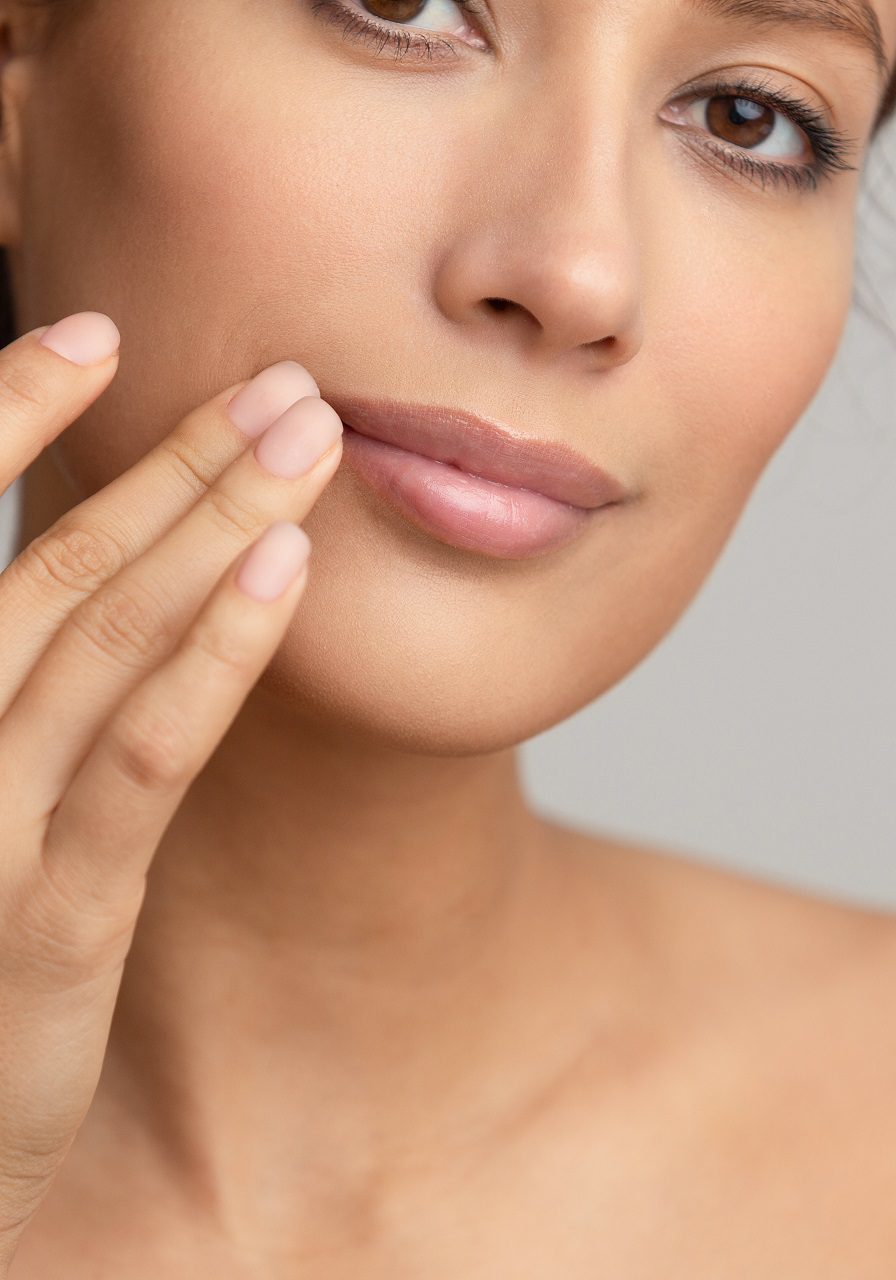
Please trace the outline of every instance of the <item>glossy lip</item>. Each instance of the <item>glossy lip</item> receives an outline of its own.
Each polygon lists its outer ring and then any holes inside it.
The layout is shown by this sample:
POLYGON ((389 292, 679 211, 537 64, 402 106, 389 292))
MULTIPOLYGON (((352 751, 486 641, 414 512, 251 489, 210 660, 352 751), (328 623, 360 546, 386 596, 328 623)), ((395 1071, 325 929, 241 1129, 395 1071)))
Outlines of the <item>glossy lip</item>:
POLYGON ((524 436, 504 423, 455 408, 322 392, 322 397, 336 410, 344 424, 358 433, 441 462, 449 463, 472 475, 512 487, 530 489, 556 501, 589 510, 624 501, 629 496, 621 482, 567 444, 524 436))

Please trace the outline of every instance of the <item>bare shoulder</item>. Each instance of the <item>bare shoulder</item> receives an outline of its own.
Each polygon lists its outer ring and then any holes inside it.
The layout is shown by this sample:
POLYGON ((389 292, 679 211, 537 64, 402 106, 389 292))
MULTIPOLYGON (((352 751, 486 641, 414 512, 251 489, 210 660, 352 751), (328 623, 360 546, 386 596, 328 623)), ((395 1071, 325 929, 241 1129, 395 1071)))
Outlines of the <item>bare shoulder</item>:
MULTIPOLYGON (((798 1188, 814 1230, 827 1221, 830 1205, 872 1250, 896 1252, 896 1221, 892 1212, 896 1157, 896 915, 755 877, 670 850, 605 840, 589 833, 556 829, 559 842, 605 895, 608 885, 624 907, 626 929, 634 923, 639 941, 659 937, 646 989, 650 1005, 662 1009, 664 1040, 673 1044, 674 1077, 680 1084, 678 1115, 699 1114, 703 1157, 694 1156, 694 1166, 710 1169, 718 1186, 728 1188, 728 1205, 768 1194, 770 1218, 782 1208, 776 1198, 798 1188)), ((869 1265, 849 1274, 890 1275, 869 1265)))
POLYGON ((808 1012, 820 1000, 843 1001, 854 1017, 868 1016, 877 1035, 889 1037, 896 1058, 896 912, 852 902, 758 876, 670 848, 647 846, 554 823, 551 830, 561 848, 598 884, 609 882, 633 906, 644 936, 657 938, 667 967, 678 974, 689 999, 716 995, 720 1001, 738 1000, 742 1014, 753 1004, 764 1011, 780 1003, 792 1013, 794 1000, 805 1004, 808 1012))
MULTIPOLYGON (((896 1274, 896 1218, 893 1213, 896 1157, 896 922, 894 913, 757 877, 674 849, 650 847, 551 823, 550 837, 579 899, 590 903, 588 919, 616 932, 616 945, 630 936, 637 1005, 652 1034, 640 1038, 651 1054, 650 1069, 631 1076, 631 1104, 625 1112, 627 1138, 637 1150, 651 1151, 663 1170, 651 1180, 639 1169, 635 1197, 641 1202, 643 1186, 661 1187, 660 1203, 672 1206, 681 1231, 665 1255, 689 1259, 681 1274, 716 1275, 721 1250, 739 1275, 884 1277, 896 1274), (642 1148, 631 1136, 646 1133, 642 1148)), ((664 1263, 652 1260, 644 1275, 662 1272, 664 1263)))

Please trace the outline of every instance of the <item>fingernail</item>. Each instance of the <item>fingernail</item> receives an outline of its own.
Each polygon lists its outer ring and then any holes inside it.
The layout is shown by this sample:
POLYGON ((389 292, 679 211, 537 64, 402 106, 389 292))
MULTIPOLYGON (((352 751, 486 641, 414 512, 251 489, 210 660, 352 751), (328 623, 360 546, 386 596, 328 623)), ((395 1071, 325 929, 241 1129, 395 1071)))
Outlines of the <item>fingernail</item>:
POLYGON ((98 312, 87 311, 67 316, 49 327, 39 339, 40 343, 72 362, 84 366, 102 362, 118 350, 120 343, 120 332, 109 316, 98 312))
POLYGON ((273 474, 285 478, 295 478, 309 471, 323 454, 342 437, 343 425, 336 411, 326 402, 318 398, 306 397, 289 407, 267 430, 255 447, 255 457, 264 468, 273 474))
POLYGON ((256 437, 275 421, 292 404, 301 398, 320 394, 317 384, 308 371, 296 361, 285 360, 267 367, 257 375, 233 397, 227 406, 227 413, 234 425, 249 437, 256 437))
POLYGON ((279 521, 271 525, 251 547, 236 576, 235 583, 243 593, 260 602, 270 602, 278 598, 298 576, 307 561, 310 550, 310 540, 302 528, 288 521, 279 521))

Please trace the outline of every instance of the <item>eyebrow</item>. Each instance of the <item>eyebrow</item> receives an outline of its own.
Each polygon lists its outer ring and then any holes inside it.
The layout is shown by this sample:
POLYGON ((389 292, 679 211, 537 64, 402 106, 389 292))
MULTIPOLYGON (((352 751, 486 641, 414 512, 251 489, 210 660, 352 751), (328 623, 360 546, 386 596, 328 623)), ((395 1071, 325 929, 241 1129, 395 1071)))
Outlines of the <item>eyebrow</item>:
POLYGON ((689 0, 690 8, 712 16, 760 27, 788 25, 801 26, 808 31, 832 33, 871 53, 877 66, 879 78, 883 80, 889 78, 889 65, 879 18, 870 0, 689 0))

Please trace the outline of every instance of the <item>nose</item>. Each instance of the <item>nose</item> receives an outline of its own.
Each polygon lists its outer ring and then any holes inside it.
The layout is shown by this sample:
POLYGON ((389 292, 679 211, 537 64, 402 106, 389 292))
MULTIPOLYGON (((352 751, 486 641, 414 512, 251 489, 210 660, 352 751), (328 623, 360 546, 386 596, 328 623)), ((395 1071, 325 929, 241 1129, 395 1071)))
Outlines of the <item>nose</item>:
POLYGON ((465 197, 456 202, 457 219, 434 283, 441 312, 479 341, 512 343, 530 360, 575 362, 581 369, 608 369, 631 359, 644 340, 636 211, 632 209, 623 146, 607 146, 596 119, 585 125, 581 117, 567 130, 556 112, 548 112, 549 128, 538 129, 492 126, 490 143, 474 145, 466 154, 476 173, 464 165, 465 197))

